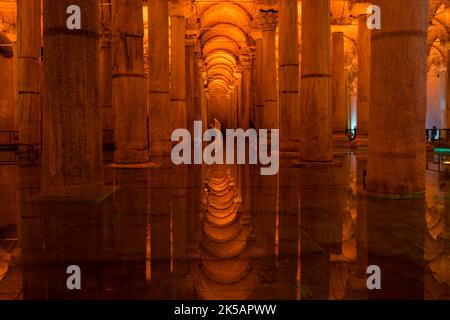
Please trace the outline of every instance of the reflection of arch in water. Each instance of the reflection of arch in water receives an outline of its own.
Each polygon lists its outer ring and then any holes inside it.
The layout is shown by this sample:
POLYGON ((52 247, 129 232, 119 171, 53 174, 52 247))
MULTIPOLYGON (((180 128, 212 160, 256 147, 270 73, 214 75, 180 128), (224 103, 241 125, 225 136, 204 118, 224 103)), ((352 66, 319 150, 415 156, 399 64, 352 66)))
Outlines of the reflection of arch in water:
POLYGON ((202 217, 203 227, 202 234, 202 255, 201 270, 199 274, 197 290, 200 297, 204 299, 247 299, 251 296, 256 280, 256 275, 252 272, 249 239, 251 231, 251 225, 247 222, 248 218, 241 215, 240 206, 242 201, 238 193, 235 181, 230 170, 222 170, 223 166, 217 166, 208 171, 205 183, 205 193, 204 204, 205 210, 202 217))

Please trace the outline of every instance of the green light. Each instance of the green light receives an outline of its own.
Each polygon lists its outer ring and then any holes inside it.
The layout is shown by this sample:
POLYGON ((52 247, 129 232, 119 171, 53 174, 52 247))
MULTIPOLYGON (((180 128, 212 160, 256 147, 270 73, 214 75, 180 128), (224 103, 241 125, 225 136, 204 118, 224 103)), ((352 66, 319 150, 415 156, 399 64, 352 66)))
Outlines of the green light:
POLYGON ((434 151, 436 153, 441 153, 450 154, 450 148, 435 148, 434 151))

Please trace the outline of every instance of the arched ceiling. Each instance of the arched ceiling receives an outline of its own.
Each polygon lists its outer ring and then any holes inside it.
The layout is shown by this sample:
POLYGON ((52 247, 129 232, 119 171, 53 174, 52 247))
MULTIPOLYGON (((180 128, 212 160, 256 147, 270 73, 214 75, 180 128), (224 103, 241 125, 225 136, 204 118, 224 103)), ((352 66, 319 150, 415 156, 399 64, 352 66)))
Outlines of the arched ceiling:
POLYGON ((195 9, 199 23, 200 31, 199 39, 201 44, 206 73, 206 78, 209 94, 225 94, 233 89, 235 81, 235 75, 239 62, 240 55, 248 53, 251 27, 254 17, 255 5, 249 1, 207 1, 197 0, 195 3, 195 9))

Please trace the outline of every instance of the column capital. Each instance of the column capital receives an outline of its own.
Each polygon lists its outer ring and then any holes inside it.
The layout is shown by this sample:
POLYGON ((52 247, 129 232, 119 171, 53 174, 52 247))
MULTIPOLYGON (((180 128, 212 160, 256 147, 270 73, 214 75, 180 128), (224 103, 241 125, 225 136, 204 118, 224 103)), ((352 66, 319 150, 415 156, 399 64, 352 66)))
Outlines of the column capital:
POLYGON ((278 23, 278 11, 272 9, 266 10, 261 9, 259 12, 258 19, 260 23, 262 31, 275 31, 276 28, 278 23))
POLYGON ((185 17, 185 18, 189 16, 190 6, 189 7, 190 1, 184 0, 170 0, 169 3, 169 16, 174 16, 185 17))
POLYGON ((198 38, 196 33, 190 33, 189 30, 187 30, 185 36, 184 34, 185 40, 185 45, 188 46, 195 46, 197 44, 198 40, 198 38))
POLYGON ((368 7, 372 4, 368 2, 361 2, 359 3, 354 3, 351 8, 351 15, 354 17, 363 17, 368 16, 367 11, 368 7))
POLYGON ((244 68, 242 69, 246 69, 250 68, 251 64, 251 58, 250 54, 241 54, 239 57, 240 65, 244 68))

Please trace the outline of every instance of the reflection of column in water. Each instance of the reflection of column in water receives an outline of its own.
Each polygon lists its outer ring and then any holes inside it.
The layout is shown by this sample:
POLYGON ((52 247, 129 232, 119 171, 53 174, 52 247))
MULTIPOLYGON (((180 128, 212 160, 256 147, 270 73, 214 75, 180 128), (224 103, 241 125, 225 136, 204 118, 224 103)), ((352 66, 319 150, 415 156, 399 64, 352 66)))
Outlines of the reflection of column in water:
POLYGON ((367 198, 367 209, 368 265, 377 265, 381 268, 382 276, 382 290, 370 290, 368 294, 369 299, 423 299, 424 289, 424 228, 425 204, 423 199, 403 199, 395 200, 391 199, 367 198))
POLYGON ((32 204, 31 200, 33 195, 39 192, 40 180, 39 176, 40 172, 40 168, 36 167, 18 167, 19 180, 18 184, 19 194, 19 216, 21 227, 19 238, 20 238, 20 245, 22 249, 23 269, 22 278, 24 300, 39 300, 47 298, 46 285, 46 275, 44 255, 44 241, 43 218, 42 211, 32 204))
POLYGON ((116 182, 119 188, 115 193, 115 205, 116 215, 113 250, 114 254, 114 260, 113 264, 115 274, 113 280, 114 284, 113 288, 118 294, 128 298, 135 297, 139 297, 144 293, 146 282, 146 248, 147 226, 147 211, 148 195, 147 191, 148 181, 148 169, 115 169, 116 182))
POLYGON ((150 297, 159 298, 170 298, 172 293, 170 285, 171 273, 171 190, 171 167, 167 164, 170 159, 161 159, 162 166, 157 170, 152 171, 150 184, 151 204, 151 258, 152 272, 150 297))
POLYGON ((357 155, 356 157, 356 168, 357 200, 356 209, 357 213, 356 228, 356 264, 352 275, 351 282, 353 290, 358 290, 358 298, 362 299, 367 298, 367 287, 366 282, 367 278, 368 256, 368 248, 367 243, 368 239, 367 230, 367 201, 363 184, 363 179, 364 171, 367 167, 367 156, 361 157, 357 155))
POLYGON ((277 291, 281 299, 293 299, 297 298, 297 288, 299 276, 297 273, 298 269, 298 257, 299 213, 299 171, 295 168, 289 168, 289 159, 282 159, 279 174, 279 211, 278 220, 279 256, 278 283, 280 287, 277 291))
POLYGON ((185 280, 188 270, 187 247, 189 226, 188 221, 187 207, 188 203, 187 196, 187 182, 188 172, 186 166, 174 166, 170 168, 171 174, 169 179, 171 179, 171 201, 173 209, 172 213, 173 233, 173 272, 172 285, 174 290, 177 291, 173 293, 178 297, 181 295, 185 294, 185 280))
POLYGON ((47 299, 98 299, 104 297, 104 281, 106 254, 105 242, 103 237, 104 209, 104 203, 86 202, 75 200, 65 199, 61 201, 46 200, 35 202, 32 207, 42 211, 44 217, 45 261, 45 271, 47 279, 47 299), (81 272, 81 282, 82 290, 68 290, 66 283, 68 276, 66 269, 72 265, 80 266, 81 272))
MULTIPOLYGON (((355 233, 356 221, 356 181, 355 172, 352 168, 352 158, 347 156, 344 160, 344 170, 342 170, 346 178, 343 186, 345 194, 342 194, 343 199, 345 199, 345 203, 339 202, 340 213, 342 215, 337 223, 342 223, 338 228, 340 230, 341 240, 336 247, 336 253, 330 255, 331 264, 330 275, 330 299, 337 300, 348 298, 348 294, 350 290, 351 283, 350 279, 356 258, 356 237, 355 233)), ((337 196, 341 196, 340 188, 336 190, 337 196)), ((341 180, 338 185, 341 186, 341 180)))
POLYGON ((301 241, 302 245, 301 252, 301 291, 302 299, 329 299, 329 274, 330 270, 329 245, 329 226, 330 206, 332 194, 335 190, 333 188, 333 168, 328 164, 323 164, 323 166, 313 164, 309 167, 307 166, 299 168, 300 174, 300 201, 301 241))

